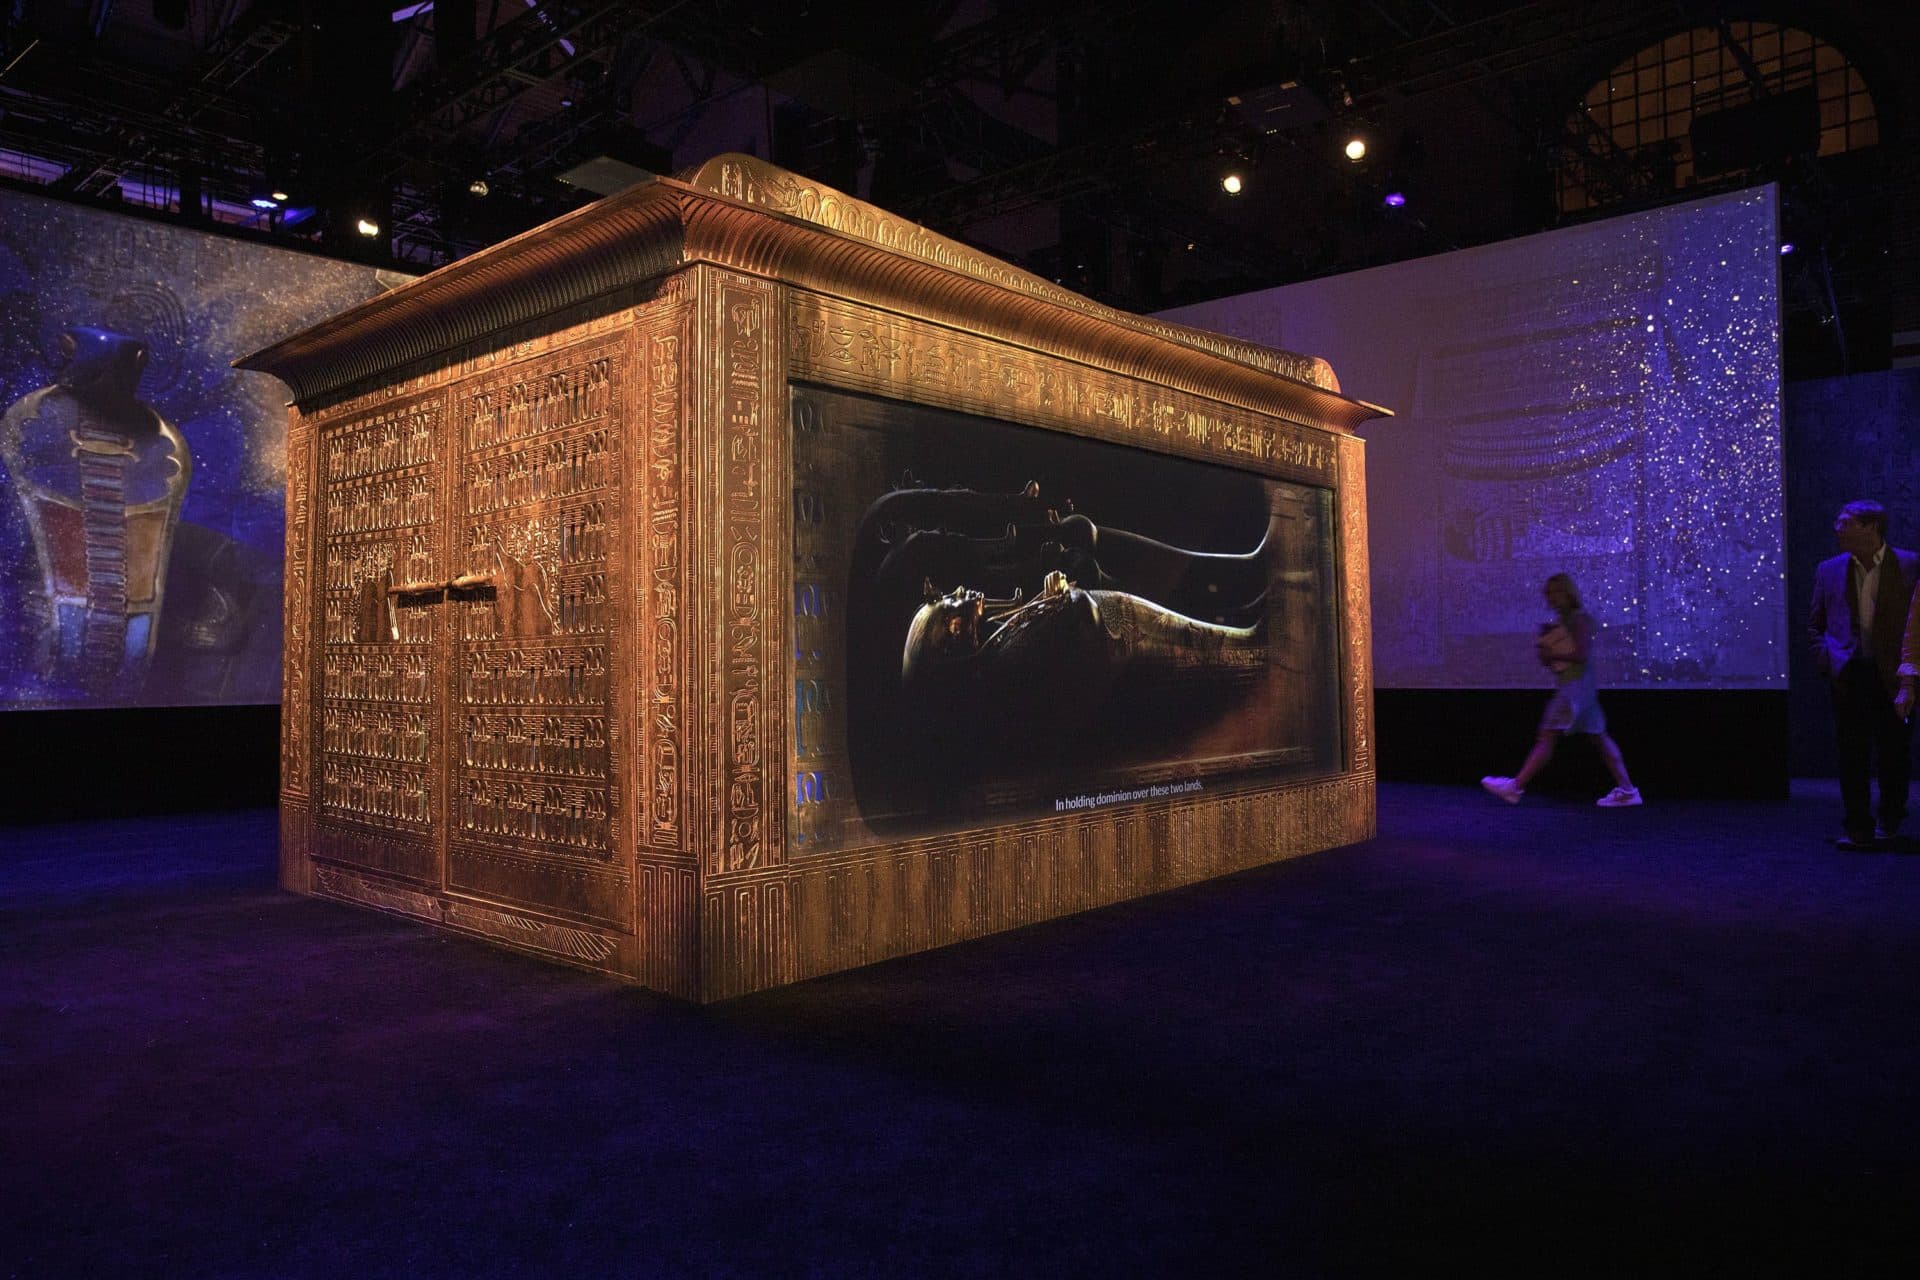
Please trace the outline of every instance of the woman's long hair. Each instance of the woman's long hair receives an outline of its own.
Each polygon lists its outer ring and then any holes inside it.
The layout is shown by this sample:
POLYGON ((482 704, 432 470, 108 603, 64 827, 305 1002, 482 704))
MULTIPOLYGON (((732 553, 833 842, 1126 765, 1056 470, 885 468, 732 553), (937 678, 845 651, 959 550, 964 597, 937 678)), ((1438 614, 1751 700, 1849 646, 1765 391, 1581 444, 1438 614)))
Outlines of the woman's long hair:
POLYGON ((1555 573, 1546 580, 1545 586, 1549 588, 1558 585, 1564 590, 1569 600, 1569 611, 1584 608, 1578 589, 1569 575, 1565 573, 1555 573))

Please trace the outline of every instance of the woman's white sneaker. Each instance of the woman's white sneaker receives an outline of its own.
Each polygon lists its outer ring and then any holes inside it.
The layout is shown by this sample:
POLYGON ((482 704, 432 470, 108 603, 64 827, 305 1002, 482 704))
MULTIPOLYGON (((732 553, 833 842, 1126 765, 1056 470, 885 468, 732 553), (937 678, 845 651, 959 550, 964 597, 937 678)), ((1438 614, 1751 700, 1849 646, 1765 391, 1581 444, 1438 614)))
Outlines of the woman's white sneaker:
POLYGON ((1481 785, 1485 790, 1509 804, 1517 804, 1525 792, 1512 778, 1500 776, 1486 776, 1481 779, 1481 785))
POLYGON ((1643 801, 1640 793, 1636 787, 1617 787, 1596 801, 1598 807, 1629 807, 1642 805, 1643 801))

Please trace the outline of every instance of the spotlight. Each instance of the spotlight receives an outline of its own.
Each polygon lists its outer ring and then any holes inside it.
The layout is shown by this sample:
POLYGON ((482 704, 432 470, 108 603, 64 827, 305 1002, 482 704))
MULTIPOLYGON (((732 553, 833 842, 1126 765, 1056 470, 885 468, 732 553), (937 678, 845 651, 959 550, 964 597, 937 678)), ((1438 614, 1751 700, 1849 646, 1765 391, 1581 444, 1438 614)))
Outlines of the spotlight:
POLYGON ((470 195, 479 198, 484 198, 490 194, 490 186, 484 178, 475 178, 469 184, 467 189, 470 195))
POLYGON ((1220 184, 1223 191, 1230 195, 1237 195, 1243 190, 1244 184, 1242 177, 1238 172, 1230 171, 1221 178, 1220 184))
POLYGON ((356 223, 356 229, 361 236, 371 238, 380 234, 380 224, 366 217, 360 217, 356 223))
POLYGON ((251 198, 250 203, 254 208, 264 211, 270 211, 278 208, 283 197, 276 195, 258 196, 251 198))
POLYGON ((1781 243, 1779 253, 1784 256, 1795 252, 1795 245, 1790 241, 1781 243))
POLYGON ((1345 144, 1343 149, 1346 156, 1350 161, 1358 162, 1366 156, 1368 149, 1366 141, 1357 135, 1350 138, 1345 144))
POLYGON ((290 193, 283 188, 277 187, 268 193, 271 199, 275 201, 283 204, 290 199, 290 193))
POLYGON ((1391 208, 1403 208, 1407 202, 1405 195, 1398 191, 1387 192, 1383 199, 1384 206, 1391 208))

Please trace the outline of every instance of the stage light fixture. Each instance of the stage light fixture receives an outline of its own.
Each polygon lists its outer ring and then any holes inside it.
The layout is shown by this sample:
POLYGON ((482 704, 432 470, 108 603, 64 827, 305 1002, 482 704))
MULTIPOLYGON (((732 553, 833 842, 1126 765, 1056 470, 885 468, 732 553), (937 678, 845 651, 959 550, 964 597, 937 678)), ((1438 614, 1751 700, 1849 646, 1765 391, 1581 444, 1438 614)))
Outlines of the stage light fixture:
POLYGON ((275 201, 282 204, 286 203, 290 198, 290 193, 285 189, 277 186, 268 193, 270 198, 275 201))
POLYGON ((1793 242, 1787 241, 1780 244, 1779 253, 1783 256, 1788 255, 1794 252, 1796 247, 1793 242))
POLYGON ((264 211, 270 211, 280 207, 282 197, 274 195, 252 197, 250 203, 254 208, 264 211))
POLYGON ((1390 191, 1383 198, 1383 204, 1390 208, 1403 208, 1407 202, 1405 195, 1398 191, 1390 191))
POLYGON ((1220 183, 1222 190, 1229 195, 1239 195, 1245 186, 1242 176, 1236 171, 1229 171, 1221 178, 1220 183))
POLYGON ((380 224, 366 217, 360 217, 356 223, 356 229, 361 236, 371 238, 380 234, 380 224))
POLYGON ((490 194, 490 186, 484 178, 475 178, 469 184, 467 189, 470 195, 479 198, 484 198, 490 194))
POLYGON ((1351 161, 1358 162, 1367 155, 1368 149, 1365 139, 1356 134, 1348 139, 1343 148, 1345 156, 1351 161))

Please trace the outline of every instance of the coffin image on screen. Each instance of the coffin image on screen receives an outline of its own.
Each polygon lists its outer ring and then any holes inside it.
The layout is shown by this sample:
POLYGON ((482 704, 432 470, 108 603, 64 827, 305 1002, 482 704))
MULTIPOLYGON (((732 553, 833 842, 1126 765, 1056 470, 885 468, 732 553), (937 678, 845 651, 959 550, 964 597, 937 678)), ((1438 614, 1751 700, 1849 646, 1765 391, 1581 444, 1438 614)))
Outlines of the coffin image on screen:
POLYGON ((824 849, 1041 813, 1164 797, 1245 780, 1335 772, 1339 761, 1338 618, 1329 490, 925 407, 809 387, 794 390, 796 611, 796 848, 824 849))

